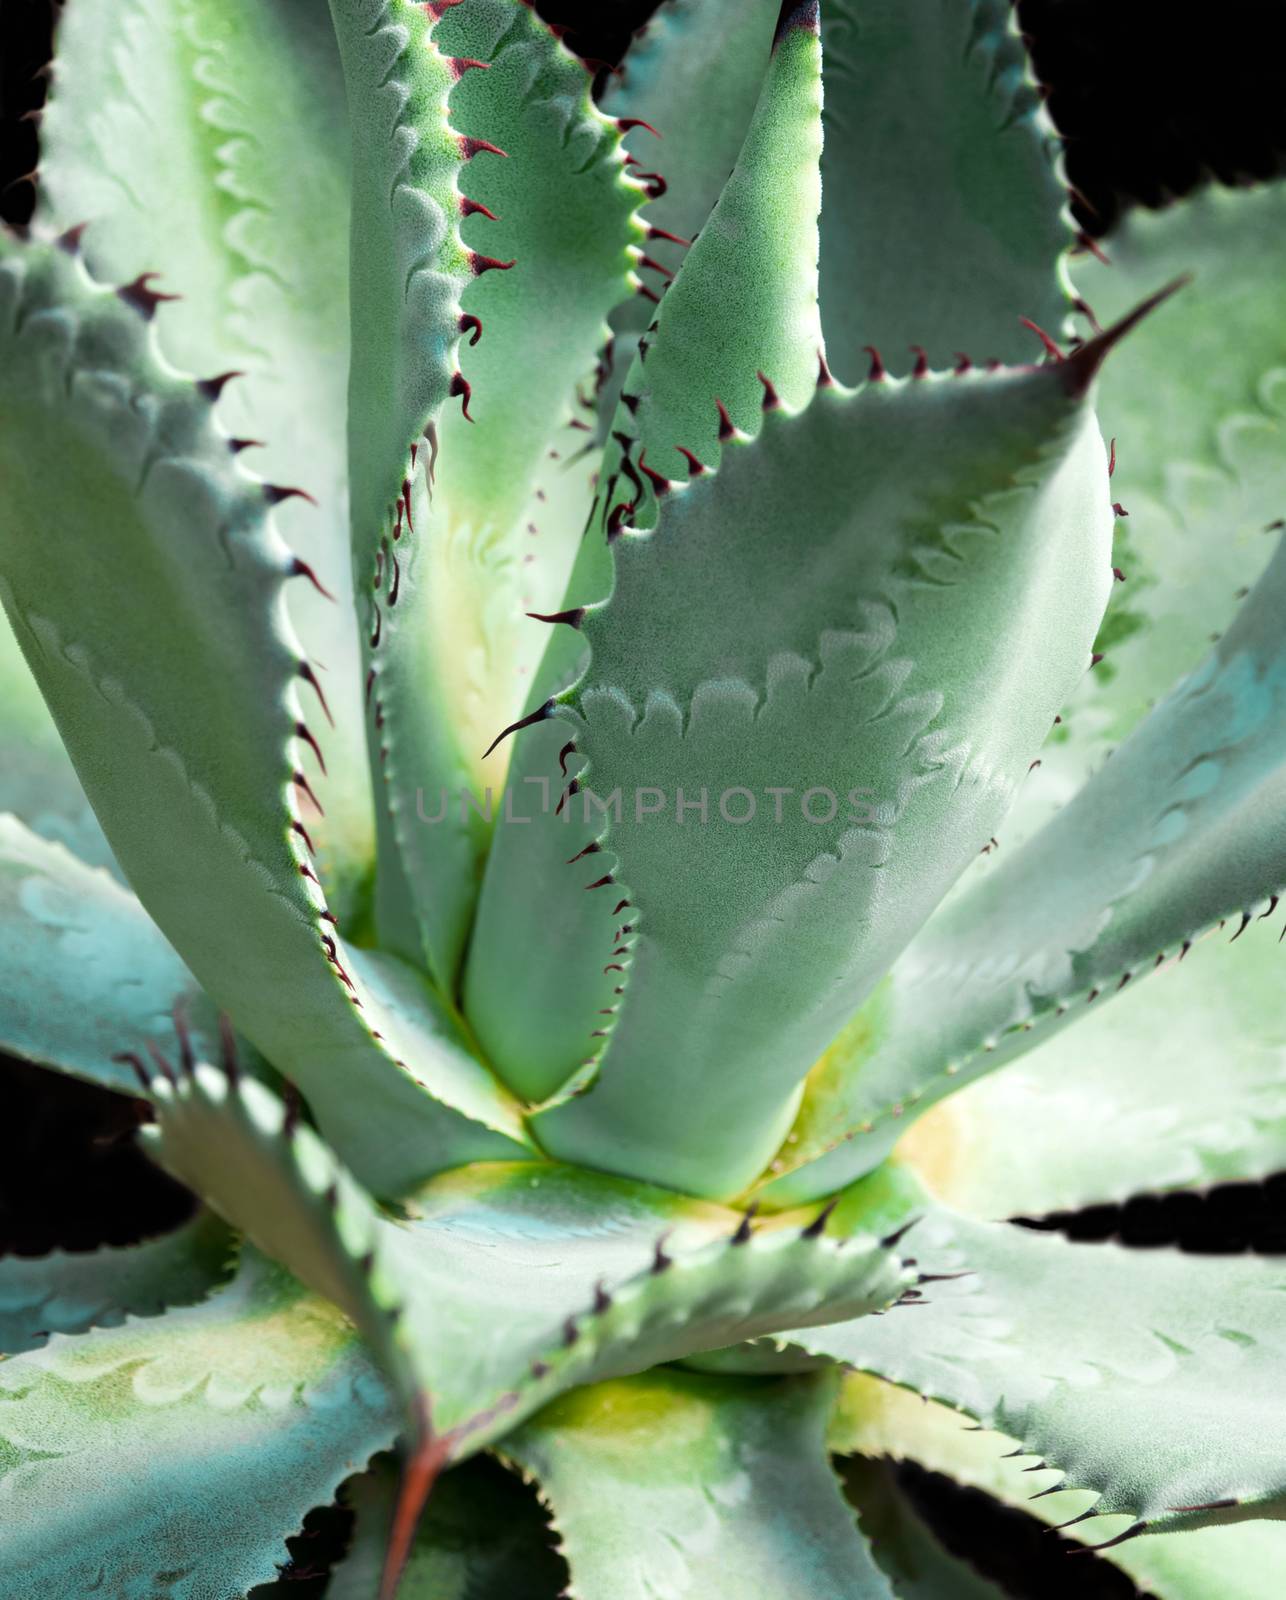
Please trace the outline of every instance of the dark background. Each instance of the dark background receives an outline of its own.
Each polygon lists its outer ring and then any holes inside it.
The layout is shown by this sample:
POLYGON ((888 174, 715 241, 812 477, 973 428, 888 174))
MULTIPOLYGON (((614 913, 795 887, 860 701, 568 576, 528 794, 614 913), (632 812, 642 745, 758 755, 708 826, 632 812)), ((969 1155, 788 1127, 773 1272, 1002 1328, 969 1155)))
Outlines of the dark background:
MULTIPOLYGON (((1280 36, 1281 0, 1224 0, 1214 8, 1149 0, 1021 0, 1017 7, 1055 122, 1066 141, 1067 175, 1078 193, 1077 218, 1090 233, 1106 233, 1123 206, 1160 205, 1211 177, 1229 184, 1278 173, 1286 146, 1286 59, 1280 36)), ((185 1194, 140 1159, 129 1137, 142 1106, 0 1056, 0 1254, 123 1243, 176 1222, 190 1205, 185 1194)), ((1042 1534, 1031 1517, 997 1508, 987 1498, 908 1467, 902 1484, 950 1546, 979 1565, 1015 1596, 1038 1600, 1122 1600, 1136 1592, 1119 1572, 1092 1558, 1066 1564, 1062 1540, 1042 1534)), ((1286 1252, 1286 1177, 1261 1185, 1228 1185, 1205 1196, 1139 1197, 1127 1205, 1027 1222, 1090 1240, 1112 1237, 1141 1248, 1167 1246, 1199 1251, 1286 1252)), ((36 164, 38 113, 55 7, 50 0, 0 0, 0 186, 0 218, 21 223, 30 215, 34 189, 21 178, 36 164)), ((569 28, 568 43, 606 66, 619 59, 633 29, 654 10, 653 0, 542 0, 541 14, 569 28)), ((346 1536, 342 1513, 310 1517, 310 1536, 296 1543, 297 1600, 318 1592, 317 1573, 346 1536)))

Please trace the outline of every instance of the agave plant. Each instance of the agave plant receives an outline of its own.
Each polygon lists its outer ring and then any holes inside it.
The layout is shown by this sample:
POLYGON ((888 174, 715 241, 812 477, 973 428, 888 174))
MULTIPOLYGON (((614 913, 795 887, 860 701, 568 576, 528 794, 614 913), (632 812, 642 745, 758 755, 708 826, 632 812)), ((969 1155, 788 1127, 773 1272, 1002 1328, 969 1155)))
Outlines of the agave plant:
POLYGON ((1066 1523, 1159 1597, 1271 1596, 1286 1559, 1286 1268, 1270 1260, 1133 1253, 1013 1228, 1005 1218, 1271 1172, 1286 1164, 1278 894, 1286 883, 1286 554, 1269 555, 1286 503, 1282 191, 1217 192, 1123 225, 1105 259, 1071 224, 1057 143, 1004 0, 669 0, 595 103, 591 71, 519 0, 67 0, 44 125, 37 222, 0 246, 0 650, 0 1047, 144 1102, 146 1150, 201 1198, 188 1225, 133 1247, 0 1260, 0 1536, 7 1600, 234 1600, 274 1580, 306 1512, 343 1494, 357 1520, 332 1596, 553 1596, 603 1600, 944 1600, 1001 1593, 935 1542, 889 1463, 905 1457, 1066 1523))

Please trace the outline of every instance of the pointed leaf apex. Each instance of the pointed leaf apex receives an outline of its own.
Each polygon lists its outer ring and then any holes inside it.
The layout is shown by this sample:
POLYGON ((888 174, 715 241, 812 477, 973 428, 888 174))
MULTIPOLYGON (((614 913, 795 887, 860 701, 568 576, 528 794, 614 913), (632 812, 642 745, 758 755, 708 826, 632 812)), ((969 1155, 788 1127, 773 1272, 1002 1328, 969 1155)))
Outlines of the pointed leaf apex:
POLYGON ((820 34, 820 11, 819 0, 784 0, 774 36, 773 49, 777 47, 789 32, 796 30, 820 34))
POLYGON ((1088 390, 1111 349, 1147 316, 1191 281, 1191 274, 1184 274, 1157 291, 1104 331, 1080 346, 1062 361, 1057 369, 1069 394, 1077 398, 1088 390))

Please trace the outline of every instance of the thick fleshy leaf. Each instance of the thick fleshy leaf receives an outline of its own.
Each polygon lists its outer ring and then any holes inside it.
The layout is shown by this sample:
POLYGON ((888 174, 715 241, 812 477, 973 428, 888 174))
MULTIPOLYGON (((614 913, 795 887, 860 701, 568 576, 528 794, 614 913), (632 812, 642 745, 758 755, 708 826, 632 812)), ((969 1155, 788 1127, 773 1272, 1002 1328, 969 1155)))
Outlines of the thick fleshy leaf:
POLYGON ((89 1252, 56 1251, 42 1257, 7 1256, 0 1258, 0 1355, 15 1355, 40 1345, 52 1334, 78 1334, 96 1326, 115 1325, 128 1316, 148 1316, 202 1299, 220 1281, 233 1254, 233 1241, 222 1221, 203 1211, 171 1233, 125 1247, 105 1247, 89 1252))
POLYGON ((302 1279, 340 1305, 363 1331, 400 1390, 416 1429, 442 1461, 476 1451, 569 1386, 639 1370, 804 1320, 854 1317, 889 1306, 913 1279, 892 1249, 866 1236, 827 1238, 811 1216, 779 1218, 759 1229, 724 1208, 595 1173, 550 1165, 481 1163, 443 1176, 402 1201, 396 1217, 380 1214, 321 1142, 254 1079, 231 1086, 220 1072, 202 1064, 191 1074, 155 1084, 160 1160, 302 1279))
MULTIPOLYGON (((927 1285, 911 1338, 895 1318, 867 1318, 836 1328, 789 1333, 784 1339, 945 1403, 1020 1442, 1024 1451, 1055 1470, 1059 1486, 1097 1491, 1093 1515, 1129 1515, 1129 1532, 1180 1530, 1279 1514, 1286 1503, 1286 1461, 1280 1449, 1286 1417, 1280 1400, 1286 1273, 1280 1260, 1199 1258, 1174 1252, 1138 1252, 1111 1245, 1078 1245, 1002 1223, 978 1223, 902 1194, 889 1213, 921 1216, 910 1238, 927 1285)), ((872 1216, 870 1191, 859 1184, 850 1201, 872 1216)))
POLYGON ((58 21, 53 89, 42 118, 41 215, 57 231, 82 228, 81 247, 98 281, 125 284, 155 273, 155 289, 178 296, 157 326, 161 348, 177 368, 206 376, 236 368, 238 376, 220 400, 220 420, 230 434, 254 446, 248 459, 266 480, 307 489, 316 505, 297 497, 278 511, 278 531, 335 600, 309 585, 294 586, 287 605, 331 717, 323 735, 329 772, 309 774, 325 814, 312 807, 307 823, 318 850, 318 871, 340 915, 356 904, 373 855, 373 818, 365 755, 357 633, 352 618, 345 463, 335 442, 343 436, 348 342, 348 158, 343 86, 327 0, 75 0, 58 21))
POLYGON ((1234 944, 1225 929, 1200 942, 1181 962, 1170 961, 1145 985, 1129 988, 1111 1008, 1088 1015, 1022 1060, 938 1103, 908 1133, 897 1151, 945 1202, 970 1214, 991 1218, 1039 1214, 1128 1199, 1133 1194, 1264 1178, 1286 1168, 1286 993, 1278 926, 1252 924, 1234 944))
MULTIPOLYGON (((741 160, 658 315, 655 335, 635 360, 602 467, 595 522, 586 535, 568 596, 569 605, 601 600, 611 588, 611 563, 603 523, 615 528, 625 502, 640 525, 655 518, 655 495, 643 470, 649 450, 658 469, 673 477, 687 470, 674 444, 691 444, 712 461, 720 450, 719 395, 745 429, 758 426, 765 391, 755 372, 763 367, 801 404, 812 392, 817 373, 816 230, 820 136, 819 54, 814 33, 793 28, 777 47, 741 160)), ((586 1057, 587 1038, 611 1007, 617 979, 605 953, 620 943, 597 902, 580 891, 601 872, 566 871, 565 861, 585 840, 566 845, 571 830, 552 820, 555 797, 566 781, 564 728, 536 729, 517 750, 506 800, 506 820, 499 828, 485 877, 465 980, 465 1006, 484 1048, 507 1080, 528 1099, 541 1102, 557 1090, 586 1057), (552 920, 559 930, 556 943, 541 936, 552 920)), ((555 639, 540 675, 544 695, 560 689, 580 672, 581 640, 569 629, 570 640, 555 639)))
MULTIPOLYGON (((566 1566, 552 1545, 548 1522, 534 1493, 503 1466, 483 1455, 442 1475, 421 1515, 398 1592, 398 1600, 558 1600, 565 1590, 566 1566)), ((344 1498, 357 1514, 353 1537, 346 1559, 336 1568, 327 1591, 327 1600, 370 1600, 378 1593, 399 1496, 399 1476, 390 1462, 382 1462, 346 1487, 344 1498)))
POLYGON ((34 834, 12 816, 0 814, 0 965, 5 975, 5 1003, 0 1018, 0 1048, 125 1093, 138 1094, 138 1078, 122 1053, 140 1048, 146 1040, 174 1042, 174 1008, 184 1010, 199 1047, 210 1049, 217 1034, 212 1013, 187 969, 131 892, 103 869, 86 865, 61 845, 34 834))
POLYGON ((866 368, 863 346, 877 346, 891 372, 909 372, 918 346, 934 366, 947 366, 962 350, 978 361, 1026 358, 1034 335, 1019 322, 1025 316, 1058 338, 1071 308, 1061 256, 1073 239, 1062 183, 1053 159, 1058 137, 1041 104, 1009 0, 934 0, 912 7, 903 0, 825 0, 822 10, 826 97, 821 268, 823 321, 829 358, 839 377, 852 383, 866 368))
POLYGON ((648 211, 647 260, 640 263, 638 294, 617 308, 611 319, 613 338, 604 355, 604 377, 598 405, 604 432, 610 427, 622 386, 655 305, 683 260, 682 249, 705 225, 738 158, 759 96, 781 0, 666 0, 635 37, 623 61, 605 85, 601 98, 602 108, 629 129, 625 146, 654 196, 648 211))
POLYGON ((868 1007, 864 1048, 825 1065, 812 1087, 785 1165, 814 1164, 769 1190, 775 1201, 794 1204, 834 1188, 878 1164, 902 1132, 904 1111, 921 1111, 954 1090, 1031 1048, 1043 1034, 1071 1021, 1085 1004, 1101 1003, 1181 953, 1208 928, 1235 916, 1239 933, 1274 910, 1286 883, 1286 659, 1279 622, 1286 599, 1286 540, 1212 653, 1135 732, 1090 783, 1035 837, 944 910, 906 951, 868 1007))
MULTIPOLYGON (((879 382, 853 392, 822 386, 805 412, 771 411, 757 440, 728 443, 720 470, 663 499, 658 529, 615 540, 615 591, 582 620, 593 653, 585 678, 553 708, 582 767, 562 816, 532 825, 569 893, 597 908, 602 998, 582 1011, 587 1058, 606 1040, 591 1089, 537 1117, 538 1137, 550 1152, 710 1195, 734 1194, 758 1175, 787 1131, 807 1069, 994 830, 1068 690, 1085 668, 1109 582, 1105 454, 1082 390, 1100 350, 1086 350, 1085 364, 879 382)), ((527 956, 557 995, 570 953, 552 945, 527 956)))
POLYGON ((343 947, 308 857, 299 799, 311 736, 299 703, 301 656, 284 614, 284 592, 298 568, 270 521, 277 491, 246 476, 212 419, 209 391, 169 370, 150 342, 145 306, 91 283, 76 260, 45 244, 6 244, 0 254, 0 464, 8 490, 0 536, 0 592, 13 625, 119 861, 143 903, 212 998, 280 1071, 296 1079, 355 1169, 381 1194, 466 1159, 519 1149, 521 1134, 512 1104, 454 1035, 416 976, 343 947))
MULTIPOLYGON (((1127 1518, 1078 1521, 1096 1497, 1076 1489, 1048 1492, 1054 1472, 1030 1473, 1012 1439, 964 1425, 956 1412, 862 1373, 848 1375, 830 1428, 831 1449, 899 1460, 909 1459, 1060 1528, 1067 1537, 1094 1544, 1115 1528, 1129 1526, 1127 1518)), ((1135 1539, 1107 1550, 1103 1557, 1129 1574, 1145 1594, 1167 1600, 1275 1600, 1286 1555, 1286 1527, 1266 1520, 1135 1539)), ((858 1480, 865 1489, 877 1464, 854 1459, 846 1464, 846 1477, 858 1466, 858 1480)))
POLYGON ((116 870, 108 846, 6 617, 0 615, 0 815, 13 815, 43 837, 64 844, 83 861, 116 870))
POLYGON ((168 1600, 238 1600, 254 1585, 272 1580, 287 1557, 285 1542, 313 1506, 332 1500, 339 1483, 392 1443, 397 1427, 385 1389, 353 1332, 334 1309, 255 1256, 248 1256, 232 1283, 201 1304, 70 1339, 57 1336, 44 1348, 0 1363, 0 1553, 10 1600, 81 1600, 90 1594, 166 1596, 168 1600))
POLYGON ((852 1458, 838 1464, 846 1495, 859 1514, 861 1530, 870 1541, 873 1555, 888 1577, 896 1600, 1005 1600, 1005 1592, 961 1560, 950 1554, 912 1508, 886 1463, 852 1458))
POLYGON ((771 1380, 729 1379, 676 1371, 655 1371, 630 1379, 582 1389, 560 1398, 500 1444, 501 1453, 533 1476, 549 1506, 572 1573, 573 1592, 586 1600, 757 1600, 770 1594, 785 1600, 891 1600, 892 1591, 870 1555, 828 1462, 825 1445, 827 1419, 836 1391, 835 1374, 771 1380))

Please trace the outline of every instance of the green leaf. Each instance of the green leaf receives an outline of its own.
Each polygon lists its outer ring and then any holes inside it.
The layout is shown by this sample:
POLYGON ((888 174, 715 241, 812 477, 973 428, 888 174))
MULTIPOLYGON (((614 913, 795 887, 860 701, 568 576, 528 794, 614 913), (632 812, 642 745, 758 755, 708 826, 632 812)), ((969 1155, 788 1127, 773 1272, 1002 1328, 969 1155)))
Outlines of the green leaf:
MULTIPOLYGON (((480 1455, 440 1477, 417 1525, 416 1536, 398 1591, 399 1600, 558 1600, 566 1581, 566 1567, 551 1544, 548 1523, 534 1494, 496 1461, 480 1455)), ((356 1512, 356 1527, 347 1557, 335 1571, 327 1592, 328 1600, 370 1600, 378 1591, 398 1499, 399 1477, 389 1462, 382 1462, 346 1487, 345 1498, 356 1512)))
MULTIPOLYGON (((584 796, 525 831, 547 851, 538 904, 557 923, 568 898, 590 904, 601 934, 588 971, 603 972, 596 1006, 579 1005, 587 1055, 606 1036, 592 1089, 534 1119, 547 1151, 711 1196, 734 1194, 758 1175, 787 1131, 807 1069, 997 826, 1068 689, 1083 671, 1110 579, 1104 457, 1078 365, 871 383, 856 392, 822 386, 805 412, 771 411, 757 440, 729 442, 719 470, 664 498, 657 530, 616 539, 613 596, 583 618, 593 655, 585 676, 556 708, 598 809, 584 796)), ((552 941, 525 957, 550 994, 579 999, 562 969, 576 952, 552 941)))
POLYGON ((599 401, 603 427, 609 426, 639 339, 652 318, 652 308, 683 259, 683 241, 694 239, 709 217, 738 158, 759 96, 781 0, 666 0, 636 36, 620 66, 609 79, 600 98, 604 110, 624 123, 643 122, 626 133, 626 147, 654 196, 648 210, 648 262, 640 262, 640 292, 617 308, 611 319, 613 342, 604 355, 610 369, 599 401))
POLYGON ((130 891, 101 868, 87 866, 62 846, 32 833, 13 817, 0 814, 0 962, 6 975, 6 1001, 0 1021, 0 1048, 127 1094, 138 1094, 138 1077, 121 1053, 141 1048, 146 1040, 172 1042, 175 1007, 197 1009, 188 1017, 200 1047, 210 1050, 217 1035, 211 1011, 186 968, 130 891))
POLYGON ((938 1103, 909 1132, 897 1149, 944 1202, 978 1217, 1005 1218, 1121 1201, 1144 1190, 1160 1191, 1266 1178, 1286 1167, 1286 1008, 1277 928, 1253 923, 1234 945, 1225 931, 1204 939, 1180 962, 1168 962, 1145 986, 1131 986, 1107 1011, 1093 1012, 1022 1059, 938 1103))
MULTIPOLYGON (((1013 1438, 1037 1461, 1047 1463, 1060 1486, 1097 1491, 1094 1516, 1129 1514, 1131 1533, 1180 1530, 1280 1513, 1286 1498, 1286 1472, 1278 1444, 1285 1419, 1278 1399, 1286 1273, 1280 1262, 1255 1258, 1223 1259, 1080 1244, 998 1223, 977 1223, 938 1207, 912 1202, 921 1218, 911 1237, 926 1288, 912 1339, 897 1318, 866 1318, 840 1327, 785 1335, 784 1342, 833 1358, 944 1403, 1013 1438)), ((879 1226, 861 1184, 848 1201, 879 1226)))
POLYGON ((0 815, 13 815, 43 837, 63 844, 85 862, 117 871, 109 849, 6 617, 0 616, 0 815))
POLYGON ((485 0, 445 12, 431 42, 462 75, 450 94, 450 122, 465 144, 482 139, 502 152, 481 148, 450 198, 465 220, 441 247, 449 258, 459 245, 469 274, 454 314, 471 339, 459 352, 464 407, 448 407, 433 424, 427 464, 392 517, 382 547, 358 573, 369 599, 372 678, 370 702, 393 840, 427 957, 443 988, 453 993, 490 833, 491 791, 502 788, 507 749, 485 761, 496 730, 521 713, 548 632, 525 613, 551 611, 559 605, 591 505, 589 468, 567 469, 584 436, 574 430, 577 382, 590 372, 612 306, 626 294, 642 228, 633 218, 643 192, 623 171, 619 130, 590 103, 590 75, 529 9, 512 0, 485 0))
POLYGON ((237 1600, 252 1586, 272 1579, 308 1509, 332 1499, 340 1482, 391 1444, 396 1428, 383 1385, 339 1313, 251 1254, 232 1283, 199 1305, 72 1339, 55 1336, 45 1348, 0 1363, 0 1549, 10 1600, 79 1600, 96 1592, 187 1600, 237 1600))
POLYGON ((133 1245, 82 1252, 55 1251, 43 1257, 7 1256, 0 1258, 0 1353, 12 1356, 42 1344, 51 1334, 78 1334, 94 1326, 115 1325, 128 1316, 153 1316, 171 1307, 202 1299, 220 1281, 233 1254, 232 1240, 225 1226, 208 1212, 200 1212, 190 1221, 167 1234, 133 1245))
POLYGON ((1089 255, 1075 264, 1076 283, 1098 316, 1108 321, 1145 289, 1185 271, 1194 274, 1179 303, 1166 308, 1131 340, 1104 376, 1099 405, 1105 435, 1117 439, 1112 496, 1127 514, 1117 522, 1114 561, 1126 580, 1116 584, 1096 649, 1104 658, 1078 687, 1042 754, 1042 763, 1000 836, 1002 846, 1013 849, 1055 813, 1232 622, 1241 598, 1265 565, 1275 525, 1286 506, 1283 440, 1286 356, 1283 298, 1276 262, 1286 244, 1286 190, 1270 185, 1244 191, 1210 187, 1159 212, 1133 208, 1106 242, 1110 264, 1089 255))
MULTIPOLYGON (((827 90, 823 183, 821 294, 828 358, 843 381, 855 382, 867 366, 862 346, 877 346, 891 372, 910 371, 914 347, 923 348, 931 366, 945 367, 965 351, 977 361, 1028 359, 1036 341, 1018 320, 1027 316, 1058 339, 1071 307, 1062 255, 1073 239, 1063 186, 1053 156, 1058 138, 1030 74, 1016 19, 1007 0, 934 0, 911 8, 901 0, 827 0, 822 8, 827 90)), ((1164 280, 1153 278, 1134 300, 1164 280)))
POLYGON ((99 282, 127 283, 155 273, 157 290, 178 295, 157 324, 161 348, 176 368, 204 376, 238 370, 220 401, 220 421, 230 434, 254 444, 246 460, 267 480, 308 490, 316 504, 298 497, 278 509, 278 531, 335 600, 310 585, 294 585, 287 604, 331 721, 319 726, 329 771, 308 770, 325 814, 311 807, 307 825, 318 848, 318 872, 341 915, 355 905, 374 852, 372 805, 366 764, 357 634, 352 619, 345 462, 333 444, 343 433, 348 339, 348 255, 340 218, 347 215, 349 176, 343 86, 327 0, 78 0, 58 21, 55 82, 42 118, 41 215, 56 232, 86 225, 80 243, 99 282))
POLYGON ((1005 1600, 1004 1592, 966 1563, 950 1554, 911 1506, 886 1463, 853 1458, 838 1464, 846 1495, 859 1514, 860 1525, 882 1570, 887 1574, 897 1600, 1005 1600))
POLYGON ((869 1017, 870 1043, 858 1061, 839 1059, 816 1084, 801 1118, 787 1165, 814 1161, 811 1170, 769 1191, 781 1203, 796 1203, 848 1181, 882 1160, 902 1130, 900 1115, 914 1105, 920 1113, 946 1094, 1031 1048, 1038 1038, 1159 967, 1213 925, 1235 916, 1238 934, 1274 909, 1286 882, 1286 747, 1280 731, 1286 711, 1286 658, 1279 623, 1286 594, 1285 541, 1215 650, 1140 727, 1093 779, 1042 831, 942 912, 899 960, 869 1017))
POLYGON ((0 595, 92 802, 139 898, 213 999, 283 1074, 295 1078, 355 1169, 379 1192, 392 1192, 446 1165, 522 1147, 516 1109, 452 1033, 423 985, 343 946, 308 858, 298 779, 311 756, 300 698, 301 653, 284 615, 284 592, 298 569, 270 520, 275 492, 245 475, 213 420, 208 392, 170 370, 154 352, 140 307, 91 282, 77 261, 46 245, 0 246, 0 464, 8 494, 0 530, 0 595), (131 605, 118 603, 127 574, 131 605))
MULTIPOLYGON (((1097 1497, 1082 1490, 1046 1491, 1053 1472, 1031 1474, 1013 1448, 1015 1441, 989 1431, 968 1428, 954 1411, 861 1373, 846 1376, 830 1432, 830 1448, 916 1462, 1059 1528, 1067 1538, 1090 1543, 1101 1540, 1113 1527, 1128 1527, 1128 1519, 1078 1520, 1097 1497)), ((1133 1540, 1105 1551, 1103 1558, 1127 1572, 1144 1592, 1160 1600, 1274 1600, 1286 1554, 1286 1527, 1263 1520, 1133 1540)), ((872 1464, 853 1460, 845 1464, 846 1477, 858 1466, 864 1488, 872 1464)))
POLYGON ((673 1600, 757 1600, 768 1593, 786 1600, 891 1600, 892 1593, 861 1538, 825 1454, 825 1429, 837 1386, 834 1374, 772 1380, 739 1380, 673 1371, 657 1371, 565 1395, 503 1441, 500 1451, 534 1476, 551 1507, 577 1595, 592 1600, 647 1600, 660 1593, 673 1600))
POLYGON ((403 1199, 395 1216, 381 1215, 316 1136, 255 1079, 232 1084, 211 1066, 154 1084, 159 1128, 154 1144, 162 1163, 313 1288, 338 1304, 362 1330, 398 1388, 422 1444, 450 1460, 480 1449, 568 1386, 639 1370, 795 1323, 860 1315, 892 1304, 912 1277, 894 1253, 865 1234, 836 1241, 806 1216, 783 1217, 759 1229, 727 1209, 591 1172, 529 1163, 477 1164, 443 1176, 403 1199))

